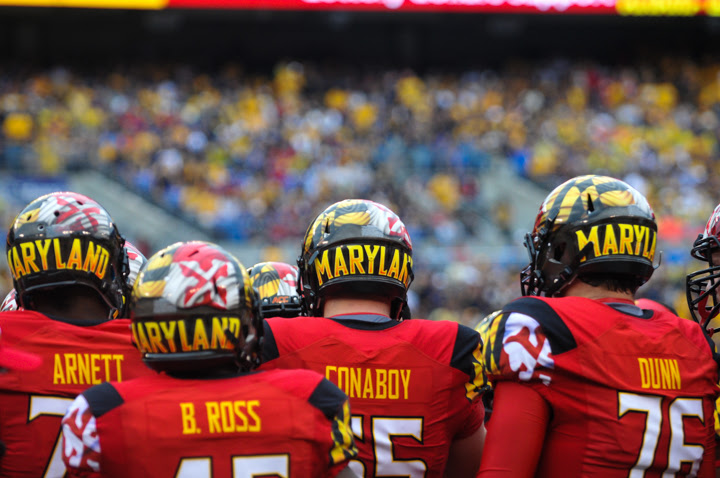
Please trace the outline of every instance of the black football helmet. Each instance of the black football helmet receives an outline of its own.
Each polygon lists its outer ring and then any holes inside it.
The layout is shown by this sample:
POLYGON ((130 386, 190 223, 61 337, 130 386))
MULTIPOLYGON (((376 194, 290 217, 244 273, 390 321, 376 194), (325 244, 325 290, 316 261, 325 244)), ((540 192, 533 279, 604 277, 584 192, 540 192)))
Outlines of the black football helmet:
POLYGON ((262 262, 255 265, 248 270, 254 289, 258 295, 260 316, 262 319, 276 317, 294 318, 303 315, 303 310, 298 290, 299 272, 297 267, 281 262, 262 262))
POLYGON ((246 269, 235 257, 218 245, 196 241, 176 243, 151 256, 136 280, 130 303, 130 316, 134 342, 142 354, 143 361, 154 370, 178 373, 188 373, 211 370, 221 367, 238 367, 249 369, 256 365, 254 352, 249 345, 254 346, 262 330, 257 311, 257 298, 246 269))
POLYGON ((699 270, 686 275, 686 292, 688 304, 692 317, 705 329, 719 330, 720 326, 714 326, 710 324, 720 311, 720 303, 718 299, 717 289, 720 284, 720 262, 718 257, 713 258, 713 252, 720 252, 720 205, 718 205, 709 218, 703 233, 698 235, 691 250, 691 256, 705 263, 708 267, 699 270))
POLYGON ((579 274, 588 273, 636 278, 638 286, 649 280, 655 268, 653 264, 657 237, 657 227, 654 213, 643 195, 623 181, 606 176, 586 175, 570 179, 553 190, 542 203, 532 232, 526 235, 524 244, 529 253, 530 263, 521 273, 521 289, 523 295, 550 296, 561 294, 564 288, 579 274))
POLYGON ((116 318, 122 309, 124 284, 128 273, 126 256, 123 248, 125 242, 107 211, 95 201, 83 195, 71 192, 56 192, 39 197, 23 209, 13 222, 7 236, 7 258, 17 296, 17 306, 33 310, 33 296, 49 289, 72 285, 86 286, 96 291, 109 307, 108 319, 116 318))
POLYGON ((301 283, 300 290, 309 315, 318 315, 322 313, 323 299, 330 295, 346 294, 351 295, 364 294, 387 298, 392 301, 392 317, 399 320, 407 303, 407 291, 413 279, 412 243, 405 226, 396 214, 386 207, 373 201, 357 199, 347 199, 329 206, 312 222, 306 233, 298 263, 301 283))

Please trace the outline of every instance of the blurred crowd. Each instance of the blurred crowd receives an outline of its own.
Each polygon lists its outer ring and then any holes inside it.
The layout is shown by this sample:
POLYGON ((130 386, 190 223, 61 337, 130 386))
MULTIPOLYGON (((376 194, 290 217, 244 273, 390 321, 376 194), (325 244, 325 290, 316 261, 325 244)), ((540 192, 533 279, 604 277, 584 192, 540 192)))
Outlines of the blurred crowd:
MULTIPOLYGON (((645 194, 658 215, 661 237, 670 247, 686 252, 718 200, 717 156, 720 127, 720 63, 670 58, 650 64, 608 65, 576 61, 510 62, 502 68, 438 73, 366 68, 361 66, 329 67, 289 61, 262 75, 231 64, 217 72, 203 73, 186 66, 143 66, 99 72, 58 68, 39 72, 0 70, 0 167, 7 171, 49 175, 90 166, 106 172, 170 211, 186 215, 222 239, 263 241, 269 244, 301 237, 311 218, 331 202, 350 197, 364 197, 387 204, 403 218, 417 246, 417 271, 412 298, 418 315, 459 320, 470 324, 519 293, 518 272, 527 260, 524 253, 503 259, 479 257, 461 246, 484 235, 481 225, 488 222, 509 242, 519 243, 510 186, 507 201, 488 203, 479 182, 494 160, 511 164, 516 173, 548 189, 570 177, 588 172, 608 174, 625 180, 645 194), (448 247, 445 256, 421 257, 424 245, 448 247)), ((682 257, 661 269, 644 294, 681 306, 684 273, 691 265, 682 257)))

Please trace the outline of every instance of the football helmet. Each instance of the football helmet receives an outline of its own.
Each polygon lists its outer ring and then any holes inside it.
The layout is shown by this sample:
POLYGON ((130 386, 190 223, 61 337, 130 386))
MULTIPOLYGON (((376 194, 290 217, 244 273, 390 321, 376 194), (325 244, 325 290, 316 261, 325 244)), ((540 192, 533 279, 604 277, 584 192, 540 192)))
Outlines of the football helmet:
POLYGON ((521 273, 521 288, 523 296, 532 295, 554 296, 562 293, 563 289, 579 274, 590 273, 635 278, 639 287, 651 277, 655 267, 653 263, 657 237, 657 227, 654 213, 643 195, 623 181, 610 177, 594 175, 586 175, 570 179, 553 190, 546 198, 540 207, 532 232, 526 235, 524 244, 529 253, 530 263, 521 273))
POLYGON ((709 218, 703 233, 698 235, 690 252, 692 257, 706 263, 707 267, 691 273, 686 276, 686 292, 688 304, 693 319, 699 323, 704 329, 708 329, 712 320, 717 316, 720 309, 720 303, 718 299, 717 289, 720 284, 720 261, 713 257, 713 252, 720 252, 720 205, 718 205, 709 218))
POLYGON ((281 262, 262 262, 255 265, 248 270, 254 289, 259 297, 259 311, 261 319, 276 317, 294 318, 303 315, 300 297, 298 292, 299 272, 297 267, 281 262))
POLYGON ((205 242, 196 241, 175 243, 151 256, 135 282, 130 303, 131 326, 134 342, 142 354, 142 359, 149 367, 159 371, 189 373, 224 367, 240 367, 249 369, 256 365, 249 346, 254 346, 262 330, 257 311, 257 298, 246 269, 236 258, 219 246, 205 242))
POLYGON ((10 289, 12 290, 8 293, 0 306, 0 312, 10 311, 22 309, 18 306, 17 301, 17 293, 15 289, 10 289))
POLYGON ((19 306, 32 311, 34 294, 54 288, 72 285, 82 285, 95 290, 109 307, 108 319, 116 318, 123 307, 123 290, 127 269, 127 261, 123 247, 125 242, 107 211, 95 201, 83 195, 71 192, 56 192, 39 197, 23 209, 14 220, 7 235, 7 257, 19 306))
POLYGON ((301 284, 301 294, 309 315, 321 315, 324 298, 330 295, 346 294, 351 295, 363 294, 391 299, 392 303, 392 317, 399 320, 407 303, 407 291, 413 279, 412 243, 406 227, 396 214, 386 207, 373 201, 357 199, 347 199, 331 205, 316 217, 307 230, 298 262, 301 284))

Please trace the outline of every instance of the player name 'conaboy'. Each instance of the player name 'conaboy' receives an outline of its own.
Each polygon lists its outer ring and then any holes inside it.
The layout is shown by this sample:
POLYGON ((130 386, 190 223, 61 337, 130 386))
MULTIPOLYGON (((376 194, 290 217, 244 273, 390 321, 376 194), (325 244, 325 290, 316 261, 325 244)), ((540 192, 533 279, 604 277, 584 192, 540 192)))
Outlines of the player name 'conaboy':
POLYGON ((650 358, 639 358, 638 359, 641 381, 641 387, 645 389, 654 389, 677 390, 681 390, 681 377, 679 369, 679 365, 676 359, 650 358))
POLYGON ((85 241, 75 238, 69 251, 64 255, 59 238, 38 240, 22 243, 10 249, 7 254, 7 261, 14 279, 36 272, 52 269, 74 269, 92 273, 101 279, 105 276, 109 259, 109 253, 107 249, 90 241, 85 241))
POLYGON ((398 280, 408 286, 410 280, 409 271, 412 267, 413 261, 410 255, 401 250, 376 244, 377 245, 341 245, 333 249, 323 251, 321 255, 315 259, 315 263, 318 285, 322 285, 325 281, 339 277, 358 274, 383 276, 398 280))
POLYGON ((194 321, 178 320, 143 322, 133 322, 131 327, 134 340, 141 352, 152 353, 166 353, 185 352, 214 349, 233 349, 233 344, 229 342, 225 332, 227 330, 237 337, 241 334, 241 320, 236 317, 213 317, 209 319, 198 318, 194 321))
POLYGON ((226 433, 261 432, 261 419, 257 412, 261 404, 259 400, 229 400, 227 401, 212 401, 204 402, 208 428, 204 430, 198 426, 196 415, 196 407, 194 403, 190 402, 179 403, 181 414, 183 434, 197 434, 205 432, 213 434, 226 433))
POLYGON ((583 230, 576 231, 578 243, 578 250, 582 250, 589 242, 593 244, 594 258, 613 254, 624 254, 640 256, 652 260, 655 254, 656 240, 656 232, 648 226, 625 224, 605 224, 591 227, 587 236, 583 230))
POLYGON ((124 355, 120 354, 78 353, 54 353, 53 384, 93 385, 108 381, 122 382, 122 369, 121 365, 124 359, 124 355))
POLYGON ((326 378, 335 384, 351 398, 409 400, 409 385, 411 373, 411 369, 388 369, 334 366, 328 364, 325 368, 326 378))

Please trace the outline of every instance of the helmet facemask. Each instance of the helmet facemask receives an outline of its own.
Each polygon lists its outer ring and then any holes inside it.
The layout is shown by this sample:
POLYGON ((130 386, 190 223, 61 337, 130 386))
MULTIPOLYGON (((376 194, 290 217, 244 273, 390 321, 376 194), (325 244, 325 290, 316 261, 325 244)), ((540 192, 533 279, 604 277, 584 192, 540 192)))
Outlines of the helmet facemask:
POLYGON ((717 290, 720 285, 720 264, 715 264, 713 257, 713 252, 720 252, 720 242, 716 236, 700 234, 694 243, 691 253, 692 257, 708 264, 708 267, 688 274, 686 278, 686 292, 689 308, 693 319, 700 324, 702 328, 712 333, 720 329, 720 327, 714 327, 710 324, 720 311, 720 302, 718 298, 717 290))

